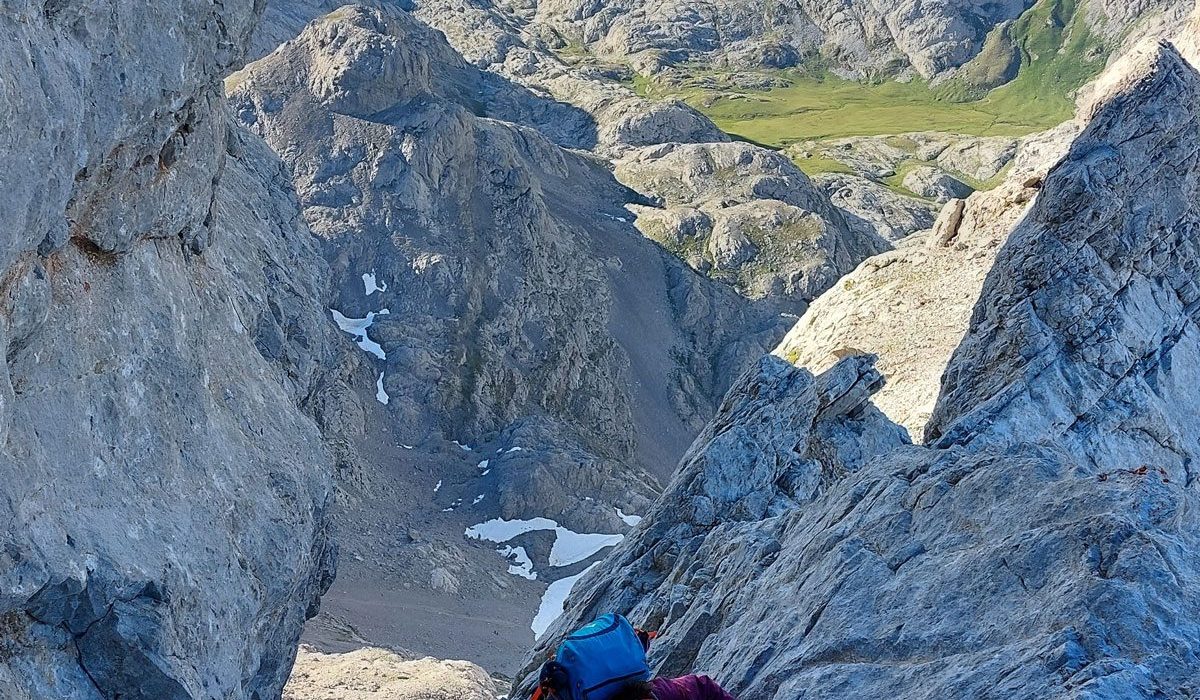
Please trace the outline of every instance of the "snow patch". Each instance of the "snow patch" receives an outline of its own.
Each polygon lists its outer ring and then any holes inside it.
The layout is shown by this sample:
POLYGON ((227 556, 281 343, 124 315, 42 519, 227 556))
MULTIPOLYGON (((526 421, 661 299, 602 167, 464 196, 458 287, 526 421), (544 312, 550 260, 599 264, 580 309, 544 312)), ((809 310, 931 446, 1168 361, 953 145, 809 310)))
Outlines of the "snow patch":
POLYGON ((630 526, 637 526, 643 520, 642 516, 631 514, 625 514, 620 507, 616 508, 616 513, 621 520, 630 526))
POLYGON ((604 534, 576 533, 560 527, 556 529, 556 538, 549 557, 549 564, 553 567, 559 567, 568 566, 586 560, 605 548, 616 545, 623 541, 625 535, 619 534, 612 535, 604 534))
POLYGON ((442 486, 443 482, 442 480, 439 480, 436 484, 433 490, 435 493, 439 491, 442 486))
POLYGON ((508 573, 517 576, 531 580, 537 580, 537 575, 533 568, 533 564, 524 547, 517 547, 505 546, 496 550, 501 556, 512 561, 508 568, 508 573))
POLYGON ((376 398, 381 404, 386 405, 390 402, 390 398, 385 389, 383 383, 383 373, 381 372, 377 380, 376 387, 376 398))
POLYGON ((374 270, 369 273, 364 273, 362 277, 364 285, 365 295, 368 296, 377 291, 386 292, 388 286, 386 283, 378 282, 374 270))
POLYGON ((330 309, 334 320, 341 330, 353 336, 357 345, 363 350, 374 355, 380 359, 386 359, 386 354, 380 345, 369 337, 367 331, 373 324, 376 317, 390 314, 389 310, 385 308, 377 312, 368 312, 366 318, 358 319, 347 317, 335 309, 330 309))
POLYGON ((481 502, 485 498, 485 494, 480 494, 473 500, 472 505, 476 505, 481 502))
POLYGON ((573 587, 582 577, 593 569, 598 564, 593 564, 583 571, 576 575, 557 580, 551 583, 543 595, 538 611, 531 624, 531 628, 537 638, 540 638, 553 622, 561 615, 565 608, 565 603, 573 587))
POLYGON ((606 548, 621 543, 625 536, 621 534, 578 533, 561 526, 554 520, 540 517, 526 520, 508 520, 497 518, 467 528, 464 535, 472 539, 480 539, 497 543, 504 543, 520 535, 536 531, 555 531, 555 540, 549 556, 549 565, 553 567, 567 566, 586 560, 606 548))
POLYGON ((477 466, 478 469, 484 470, 488 470, 490 460, 485 459, 480 462, 477 466))
POLYGON ((479 539, 499 543, 504 543, 520 535, 530 532, 546 530, 555 530, 558 526, 556 521, 546 518, 540 517, 526 520, 506 520, 502 518, 498 518, 474 525, 466 529, 465 536, 471 539, 479 539))
POLYGON ((523 448, 518 446, 517 446, 509 448, 506 452, 507 453, 511 453, 516 452, 523 451, 523 448))
POLYGON ((452 443, 459 447, 463 450, 468 452, 472 451, 472 447, 462 444, 456 440, 452 443))

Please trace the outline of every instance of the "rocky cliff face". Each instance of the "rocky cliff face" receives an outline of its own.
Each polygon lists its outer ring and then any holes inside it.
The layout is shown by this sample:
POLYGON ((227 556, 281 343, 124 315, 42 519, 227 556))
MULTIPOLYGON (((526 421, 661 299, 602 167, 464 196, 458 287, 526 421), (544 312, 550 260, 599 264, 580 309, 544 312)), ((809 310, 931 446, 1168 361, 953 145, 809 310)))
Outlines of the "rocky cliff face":
POLYGON ((651 655, 664 674, 696 669, 716 675, 743 700, 807 697, 938 697, 1101 698, 1185 697, 1195 691, 1197 595, 1191 552, 1198 544, 1190 463, 1197 453, 1188 425, 1195 403, 1186 392, 1196 334, 1194 294, 1195 167, 1200 75, 1169 45, 1153 44, 1129 59, 1105 82, 1085 128, 999 253, 983 287, 965 338, 950 361, 929 430, 932 445, 912 446, 867 400, 882 382, 870 356, 849 356, 818 377, 770 358, 740 380, 683 461, 663 500, 606 563, 585 579, 543 646, 597 611, 615 609, 664 631, 651 655))
POLYGON ((0 114, 8 128, 0 144, 0 253, 4 358, 0 366, 0 465, 1 579, 0 695, 10 698, 277 698, 290 668, 301 627, 333 575, 333 550, 328 531, 331 463, 315 425, 297 406, 318 390, 318 366, 335 364, 337 342, 319 307, 327 276, 274 157, 261 143, 232 129, 225 116, 219 78, 236 64, 261 7, 247 2, 138 4, 101 2, 8 3, 0 23, 8 40, 0 51, 0 114))

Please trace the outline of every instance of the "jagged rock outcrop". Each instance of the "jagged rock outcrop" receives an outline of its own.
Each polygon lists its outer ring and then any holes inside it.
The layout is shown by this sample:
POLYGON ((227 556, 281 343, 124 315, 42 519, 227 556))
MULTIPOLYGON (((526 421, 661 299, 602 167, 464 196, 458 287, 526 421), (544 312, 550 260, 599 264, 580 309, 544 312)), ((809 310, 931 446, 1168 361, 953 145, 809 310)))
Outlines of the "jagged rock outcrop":
POLYGON ((845 355, 863 352, 877 354, 879 368, 888 382, 872 400, 888 417, 907 428, 915 440, 922 439, 941 386, 942 374, 967 329, 973 307, 997 252, 1036 196, 1047 171, 1058 161, 1080 129, 1077 123, 1069 123, 1041 135, 1023 140, 1007 180, 995 189, 948 203, 931 229, 902 240, 894 250, 869 259, 814 302, 774 353, 814 372, 824 371, 845 355))
POLYGON ((1188 412, 1179 412, 1189 383, 1171 369, 1194 351, 1196 341, 1194 276, 1197 264, 1195 194, 1200 141, 1200 75, 1173 50, 1151 42, 1124 59, 1112 72, 1123 77, 1100 82, 1107 93, 1065 161, 1047 177, 1046 192, 1008 243, 1008 252, 988 274, 989 303, 977 306, 966 336, 951 362, 926 437, 948 445, 970 434, 972 441, 1039 441, 1042 434, 1052 435, 1097 471, 1125 467, 1131 454, 1189 484, 1191 455, 1197 454, 1188 412), (1136 432, 1121 427, 1140 424, 1136 432))
POLYGON ((131 4, 99 1, 7 4, 0 22, 7 41, 0 49, 0 109, 7 131, 0 143, 0 333, 5 351, 0 366, 0 520, 4 534, 0 557, 0 696, 17 700, 129 698, 277 698, 286 678, 302 627, 333 575, 334 550, 328 530, 332 463, 313 420, 297 407, 318 390, 339 346, 320 306, 328 276, 274 155, 228 124, 219 79, 238 62, 260 8, 252 2, 131 4))
POLYGON ((542 646, 599 610, 619 610, 663 631, 651 653, 656 669, 667 674, 692 669, 715 675, 742 700, 857 697, 1151 698, 1188 696, 1200 671, 1200 598, 1192 552, 1200 543, 1200 499, 1190 482, 1190 463, 1198 453, 1189 424, 1197 402, 1188 390, 1196 345, 1195 297, 1196 164, 1200 76, 1170 45, 1153 45, 1126 62, 1065 159, 1051 171, 1035 204, 1004 245, 984 285, 966 337, 950 363, 929 433, 938 440, 928 447, 904 445, 865 396, 880 384, 868 357, 850 356, 817 377, 769 358, 741 379, 685 458, 664 499, 607 562, 586 577, 542 646))
POLYGON ((797 312, 862 260, 889 247, 872 229, 851 227, 842 213, 788 158, 747 143, 665 144, 635 151, 616 163, 615 176, 625 184, 655 199, 661 206, 632 206, 639 230, 681 257, 699 272, 727 282, 751 298, 770 297, 790 300, 797 312))

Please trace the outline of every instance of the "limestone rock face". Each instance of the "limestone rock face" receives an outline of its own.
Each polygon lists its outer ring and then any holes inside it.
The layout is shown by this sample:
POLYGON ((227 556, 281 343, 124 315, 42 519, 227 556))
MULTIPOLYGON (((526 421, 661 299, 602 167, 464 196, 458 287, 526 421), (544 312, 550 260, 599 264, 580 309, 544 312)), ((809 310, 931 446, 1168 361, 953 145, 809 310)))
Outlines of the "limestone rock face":
POLYGON ((868 179, 851 175, 823 174, 812 179, 829 196, 831 203, 840 209, 848 224, 865 236, 876 235, 892 242, 898 241, 916 232, 927 230, 933 225, 937 208, 934 204, 902 194, 868 179))
POLYGON ((615 175, 625 184, 653 198, 660 207, 633 206, 639 230, 683 258, 698 271, 728 282, 752 298, 770 297, 790 300, 796 312, 864 258, 890 247, 870 227, 851 227, 845 217, 797 167, 784 156, 744 143, 715 144, 664 144, 632 152, 616 163, 615 175))
POLYGON ((999 252, 983 285, 966 336, 949 363, 925 447, 909 445, 867 399, 883 383, 870 358, 852 352, 817 377, 769 358, 734 384, 719 412, 684 458, 662 501, 608 560, 581 581, 566 613, 530 655, 531 665, 563 633, 601 611, 616 610, 663 632, 650 652, 656 672, 709 672, 742 700, 873 697, 1139 698, 1188 696, 1200 669, 1198 582, 1192 550, 1200 544, 1200 497, 1192 486, 1195 401, 1190 358, 1194 354, 1195 166, 1200 75, 1169 45, 1154 45, 1118 67, 1122 73, 1062 162, 1051 170, 1035 202, 999 252))
POLYGON ((920 166, 908 172, 902 180, 903 187, 924 198, 940 203, 944 203, 955 198, 965 198, 973 191, 969 186, 950 175, 938 169, 926 166, 920 166))
POLYGON ((1197 453, 1189 415, 1178 411, 1187 380, 1171 368, 1198 350, 1194 313, 1196 160, 1200 145, 1200 75, 1174 51, 1151 42, 1116 68, 1125 75, 1074 145, 1065 161, 1046 178, 1045 193, 1007 243, 1007 252, 988 275, 989 304, 977 306, 966 337, 951 361, 927 436, 948 444, 970 433, 976 441, 1038 440, 1043 433, 1057 436, 1096 470, 1117 468, 1135 455, 1189 483, 1191 455, 1197 453), (1137 432, 1119 428, 1132 423, 1147 426, 1137 432), (1038 406, 1036 421, 1027 414, 1032 405, 1038 406))
POLYGON ((219 78, 236 66, 260 8, 253 2, 193 3, 8 2, 0 22, 7 40, 0 49, 0 113, 7 128, 0 142, 0 339, 5 350, 0 367, 0 518, 5 536, 0 561, 0 696, 17 699, 68 698, 277 698, 287 676, 302 627, 333 575, 334 550, 328 531, 332 463, 314 421, 298 408, 337 361, 336 339, 320 305, 328 278, 277 159, 260 143, 228 125, 219 78))

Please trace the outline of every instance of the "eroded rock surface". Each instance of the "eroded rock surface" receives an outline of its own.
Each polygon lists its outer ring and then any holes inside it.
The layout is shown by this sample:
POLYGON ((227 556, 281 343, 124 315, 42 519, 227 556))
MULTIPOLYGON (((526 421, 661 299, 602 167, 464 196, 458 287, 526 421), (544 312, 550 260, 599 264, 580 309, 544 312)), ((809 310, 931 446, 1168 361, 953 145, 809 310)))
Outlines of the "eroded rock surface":
POLYGON ((279 696, 302 628, 333 574, 334 550, 328 530, 332 463, 314 421, 299 408, 337 362, 338 343, 320 305, 328 278, 279 163, 263 144, 231 127, 226 117, 220 77, 236 66, 260 8, 254 2, 137 4, 99 1, 70 3, 8 3, 0 23, 8 40, 0 50, 0 113, 7 128, 0 142, 0 273, 3 358, 0 368, 0 518, 5 536, 0 561, 0 696, 17 699, 68 698, 265 698, 279 696))

